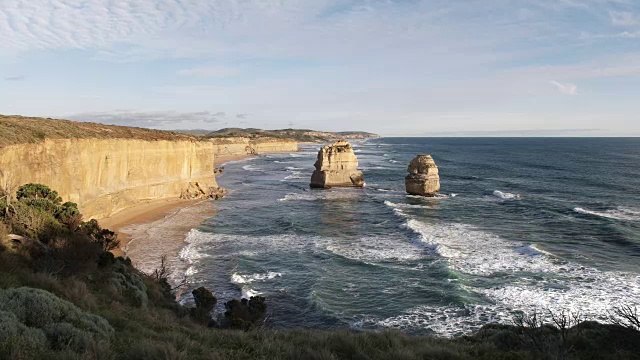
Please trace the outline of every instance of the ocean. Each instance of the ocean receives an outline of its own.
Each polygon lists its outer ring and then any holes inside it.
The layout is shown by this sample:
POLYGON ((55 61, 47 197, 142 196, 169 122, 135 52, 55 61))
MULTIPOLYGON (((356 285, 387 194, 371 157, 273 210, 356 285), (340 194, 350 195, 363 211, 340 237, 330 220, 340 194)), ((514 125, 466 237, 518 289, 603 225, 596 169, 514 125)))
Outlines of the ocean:
MULTIPOLYGON (((219 311, 227 299, 259 295, 267 297, 269 312, 268 325, 273 328, 362 329, 399 329, 409 333, 455 336, 472 332, 489 322, 510 323, 515 311, 577 311, 587 318, 606 321, 608 311, 617 304, 640 304, 640 139, 510 138, 384 138, 352 142, 366 181, 365 189, 312 190, 308 187, 319 145, 303 145, 298 153, 265 155, 227 165, 218 182, 231 191, 225 199, 214 204, 219 213, 188 234, 177 261, 180 275, 186 275, 191 286, 206 286, 219 298, 219 311), (439 167, 442 187, 441 195, 433 199, 410 196, 403 191, 408 162, 417 154, 431 154, 439 167)), ((188 292, 182 300, 190 303, 188 292)))

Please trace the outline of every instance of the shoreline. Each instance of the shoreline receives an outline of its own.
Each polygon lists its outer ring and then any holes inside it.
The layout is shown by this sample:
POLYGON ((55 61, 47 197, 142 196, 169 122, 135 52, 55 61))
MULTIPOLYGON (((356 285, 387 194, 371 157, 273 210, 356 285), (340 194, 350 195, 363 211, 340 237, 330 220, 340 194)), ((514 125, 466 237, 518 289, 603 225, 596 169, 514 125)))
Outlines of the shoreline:
MULTIPOLYGON (((139 240, 145 236, 145 228, 153 224, 160 226, 168 226, 168 221, 163 221, 177 215, 182 209, 197 208, 204 203, 212 202, 212 200, 190 200, 169 198, 141 203, 121 211, 108 217, 98 220, 101 227, 114 231, 118 235, 119 247, 111 251, 116 256, 127 257, 127 247, 133 240, 139 240)), ((172 236, 180 233, 184 235, 194 228, 198 226, 206 219, 215 214, 215 209, 201 209, 193 212, 195 216, 182 218, 180 225, 173 225, 170 232, 172 236)), ((216 167, 222 167, 228 162, 244 160, 252 157, 254 155, 226 155, 218 157, 219 163, 216 167)), ((178 241, 182 242, 185 236, 181 237, 178 241)))

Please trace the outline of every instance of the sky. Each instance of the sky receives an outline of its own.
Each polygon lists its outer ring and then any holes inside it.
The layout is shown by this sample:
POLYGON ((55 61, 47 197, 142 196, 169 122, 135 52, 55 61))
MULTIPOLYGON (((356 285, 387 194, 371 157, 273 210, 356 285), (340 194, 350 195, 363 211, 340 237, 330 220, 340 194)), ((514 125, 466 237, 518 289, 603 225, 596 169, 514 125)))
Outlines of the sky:
POLYGON ((330 131, 359 130, 375 132, 385 136, 640 136, 640 0, 178 0, 0 0, 0 113, 59 118, 163 129, 217 129, 226 127, 305 128, 330 131))

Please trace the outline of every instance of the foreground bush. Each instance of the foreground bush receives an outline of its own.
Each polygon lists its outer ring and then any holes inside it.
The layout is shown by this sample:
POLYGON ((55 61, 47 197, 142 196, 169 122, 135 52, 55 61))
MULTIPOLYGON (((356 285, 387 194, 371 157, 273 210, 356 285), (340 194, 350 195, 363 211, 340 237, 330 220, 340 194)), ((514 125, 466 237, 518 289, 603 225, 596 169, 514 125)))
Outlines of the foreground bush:
POLYGON ((77 353, 84 353, 91 347, 95 347, 97 343, 109 342, 114 330, 105 319, 83 311, 71 303, 60 298, 44 290, 22 287, 10 289, 0 290, 0 348, 16 357, 22 354, 32 355, 45 353, 49 351, 69 351, 77 353))

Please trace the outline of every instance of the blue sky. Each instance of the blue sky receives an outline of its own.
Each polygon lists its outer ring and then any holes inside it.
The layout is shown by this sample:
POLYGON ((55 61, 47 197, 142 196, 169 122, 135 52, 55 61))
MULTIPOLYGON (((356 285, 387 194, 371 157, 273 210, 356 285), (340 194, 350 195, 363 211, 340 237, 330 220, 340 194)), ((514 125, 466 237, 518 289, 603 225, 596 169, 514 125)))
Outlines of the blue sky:
POLYGON ((0 0, 0 113, 63 118, 166 129, 189 128, 255 127, 268 128, 296 127, 323 130, 367 130, 386 135, 485 135, 640 136, 640 0, 501 0, 433 1, 259 0, 0 0))

